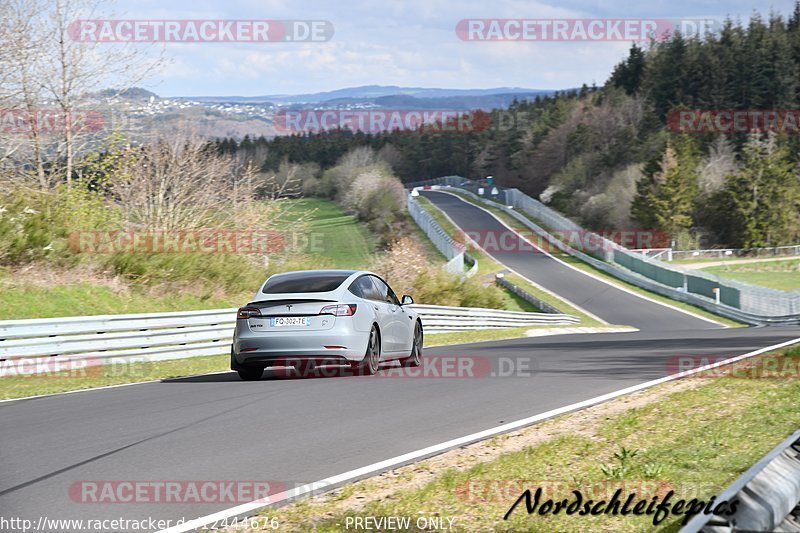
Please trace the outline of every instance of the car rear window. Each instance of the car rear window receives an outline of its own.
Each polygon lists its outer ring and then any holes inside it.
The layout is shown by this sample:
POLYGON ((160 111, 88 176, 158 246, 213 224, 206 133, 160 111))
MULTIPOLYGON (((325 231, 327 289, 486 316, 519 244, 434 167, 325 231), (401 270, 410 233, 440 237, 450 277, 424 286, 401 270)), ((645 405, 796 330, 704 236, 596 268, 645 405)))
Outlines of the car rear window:
POLYGON ((295 293, 316 292, 327 292, 337 289, 349 276, 349 274, 334 273, 323 274, 305 273, 288 273, 272 276, 264 285, 261 292, 267 294, 295 293))

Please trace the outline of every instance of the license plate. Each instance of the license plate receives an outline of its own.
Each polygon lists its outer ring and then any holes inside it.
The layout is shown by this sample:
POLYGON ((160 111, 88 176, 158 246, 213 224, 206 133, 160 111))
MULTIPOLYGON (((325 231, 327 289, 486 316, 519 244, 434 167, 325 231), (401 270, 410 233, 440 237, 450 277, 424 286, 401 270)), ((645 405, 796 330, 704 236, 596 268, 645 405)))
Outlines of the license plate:
POLYGON ((276 317, 271 319, 271 326, 274 327, 297 326, 310 326, 311 322, 311 317, 276 317))

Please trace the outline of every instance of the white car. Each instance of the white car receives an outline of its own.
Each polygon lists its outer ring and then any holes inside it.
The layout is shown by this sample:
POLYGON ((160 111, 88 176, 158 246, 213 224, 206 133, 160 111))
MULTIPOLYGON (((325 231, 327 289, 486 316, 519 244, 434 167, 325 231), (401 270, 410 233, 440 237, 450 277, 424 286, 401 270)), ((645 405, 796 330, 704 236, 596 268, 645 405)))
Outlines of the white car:
POLYGON ((417 313, 409 306, 414 300, 406 294, 400 301, 387 283, 376 274, 366 271, 332 270, 314 270, 289 272, 273 275, 267 280, 251 302, 238 310, 231 352, 231 369, 237 371, 242 380, 259 380, 267 366, 350 365, 363 374, 374 375, 382 361, 397 360, 407 366, 418 366, 421 362, 423 342, 422 323, 417 313))

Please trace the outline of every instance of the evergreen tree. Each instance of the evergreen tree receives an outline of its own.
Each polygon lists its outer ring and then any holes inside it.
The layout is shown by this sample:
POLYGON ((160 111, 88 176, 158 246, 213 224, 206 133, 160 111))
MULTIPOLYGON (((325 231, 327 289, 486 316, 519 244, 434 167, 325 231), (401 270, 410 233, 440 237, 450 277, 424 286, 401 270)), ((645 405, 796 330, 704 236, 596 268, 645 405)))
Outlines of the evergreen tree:
POLYGON ((728 178, 725 191, 728 198, 726 203, 732 207, 729 222, 738 245, 747 248, 795 244, 800 236, 800 181, 795 164, 791 160, 787 150, 777 142, 777 137, 771 134, 765 139, 759 135, 753 135, 744 147, 740 171, 728 178))
POLYGON ((697 160, 690 142, 679 142, 678 146, 673 146, 673 142, 668 142, 660 161, 658 170, 637 183, 637 193, 632 206, 632 215, 645 227, 662 230, 672 238, 676 238, 688 231, 693 224, 694 203, 698 193, 698 181, 696 171, 697 160))
MULTIPOLYGON (((612 85, 624 89, 627 94, 632 95, 636 94, 640 87, 645 65, 645 51, 634 43, 629 52, 628 58, 617 66, 610 77, 609 81, 612 85)), ((582 89, 582 96, 584 92, 582 89)))

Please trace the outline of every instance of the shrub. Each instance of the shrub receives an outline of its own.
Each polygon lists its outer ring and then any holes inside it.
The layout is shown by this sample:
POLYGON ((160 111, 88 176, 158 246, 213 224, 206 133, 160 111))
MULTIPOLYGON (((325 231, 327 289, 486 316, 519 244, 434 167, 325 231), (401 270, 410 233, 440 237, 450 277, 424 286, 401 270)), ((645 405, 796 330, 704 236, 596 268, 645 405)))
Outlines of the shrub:
POLYGON ((477 279, 461 277, 447 272, 441 269, 434 269, 417 277, 412 294, 417 302, 438 305, 502 309, 506 308, 506 298, 502 291, 493 285, 483 286, 477 279))
POLYGON ((426 258, 422 246, 410 237, 404 237, 392 243, 386 252, 377 258, 372 265, 372 270, 384 277, 399 294, 411 294, 417 303, 439 305, 473 307, 483 307, 501 309, 506 307, 506 295, 494 285, 484 286, 475 278, 464 278, 444 271, 440 266, 431 264, 426 258))
POLYGON ((191 285, 188 289, 192 294, 215 292, 233 294, 251 291, 255 293, 261 284, 272 274, 285 271, 322 268, 326 266, 300 255, 281 258, 279 261, 265 261, 263 256, 253 256, 226 254, 179 253, 117 253, 103 256, 104 266, 119 276, 135 285, 146 286, 171 285, 191 285))
POLYGON ((75 231, 106 230, 119 228, 120 211, 108 204, 100 193, 91 191, 77 182, 69 190, 64 184, 49 190, 18 189, 0 197, 0 264, 20 264, 42 259, 60 260, 71 259, 73 254, 67 250, 66 240, 70 233, 75 231))
POLYGON ((419 243, 410 237, 405 236, 395 241, 388 247, 387 251, 377 256, 370 267, 374 271, 384 277, 400 295, 407 293, 412 294, 415 288, 416 281, 419 276, 428 272, 434 268, 428 260, 422 247, 419 243))
POLYGON ((346 209, 356 214, 360 220, 366 222, 372 232, 379 236, 383 245, 391 242, 397 235, 405 217, 406 197, 405 189, 399 179, 395 177, 384 168, 380 167, 370 167, 357 174, 350 188, 343 198, 342 203, 346 209))

